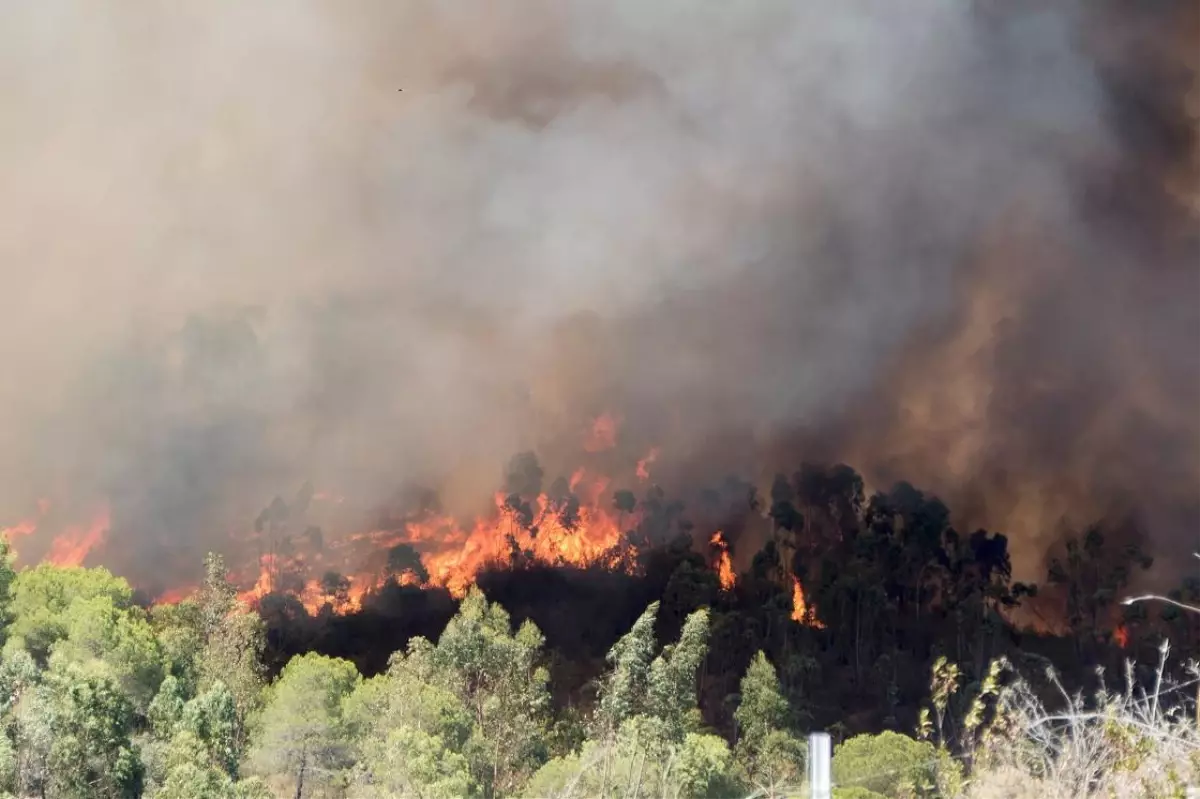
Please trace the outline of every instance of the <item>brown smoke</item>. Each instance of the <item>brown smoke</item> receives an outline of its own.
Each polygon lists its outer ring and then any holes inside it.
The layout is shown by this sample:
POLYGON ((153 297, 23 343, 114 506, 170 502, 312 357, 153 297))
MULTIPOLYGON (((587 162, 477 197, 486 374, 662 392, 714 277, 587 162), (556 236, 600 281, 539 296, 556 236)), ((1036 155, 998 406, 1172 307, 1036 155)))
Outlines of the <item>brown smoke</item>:
POLYGON ((47 495, 77 518, 107 501, 113 519, 104 560, 134 577, 192 574, 201 552, 248 524, 274 494, 290 495, 305 479, 369 508, 406 480, 436 486, 448 508, 471 512, 488 501, 509 455, 533 447, 553 466, 602 410, 622 417, 616 446, 634 459, 658 444, 663 480, 741 473, 757 481, 805 456, 847 459, 877 484, 901 477, 940 493, 969 521, 1016 532, 1028 572, 1063 526, 1108 513, 1137 513, 1164 553, 1194 545, 1200 509, 1200 282, 1197 271, 1196 9, 1194 3, 836 3, 691 4, 577 0, 519 3, 176 3, 136 8, 47 0, 0 10, 0 257, 10 301, 0 324, 0 507, 15 521, 47 495))
POLYGON ((1055 224, 1017 207, 981 240, 977 261, 962 284, 955 314, 927 335, 914 337, 848 435, 853 454, 880 480, 905 478, 935 489, 952 502, 965 522, 995 526, 1017 536, 1017 571, 1038 579, 1046 542, 1102 519, 1131 519, 1165 560, 1164 574, 1176 575, 1180 564, 1169 560, 1197 546, 1200 514, 1200 251, 1197 247, 1200 210, 1200 5, 1168 4, 1097 4, 1081 30, 1081 46, 1093 60, 1104 91, 1103 111, 1114 149, 1078 175, 1072 225, 1055 224))

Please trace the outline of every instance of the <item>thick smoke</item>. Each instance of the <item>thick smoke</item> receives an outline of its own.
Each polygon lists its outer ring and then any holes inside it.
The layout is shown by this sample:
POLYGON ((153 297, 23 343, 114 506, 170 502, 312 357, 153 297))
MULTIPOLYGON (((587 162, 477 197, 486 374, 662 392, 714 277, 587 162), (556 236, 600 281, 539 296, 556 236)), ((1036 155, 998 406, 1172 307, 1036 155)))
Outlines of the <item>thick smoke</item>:
POLYGON ((1195 543, 1200 479, 1200 286, 1196 263, 1196 63, 1186 61, 1198 22, 1189 4, 886 2, 708 4, 599 0, 480 3, 185 2, 126 9, 71 0, 44 0, 0 9, 0 263, 9 293, 0 336, 0 507, 17 519, 46 496, 71 520, 107 500, 114 522, 104 560, 138 580, 194 573, 200 552, 249 524, 268 499, 306 481, 371 505, 408 480, 437 487, 446 506, 466 512, 487 501, 510 454, 533 447, 552 462, 603 409, 621 414, 620 446, 634 459, 659 444, 664 480, 741 473, 757 481, 804 456, 847 459, 876 483, 903 477, 959 503, 967 521, 1009 529, 1023 540, 1027 571, 1067 523, 1115 512, 1141 514, 1155 540, 1178 551, 1195 543))

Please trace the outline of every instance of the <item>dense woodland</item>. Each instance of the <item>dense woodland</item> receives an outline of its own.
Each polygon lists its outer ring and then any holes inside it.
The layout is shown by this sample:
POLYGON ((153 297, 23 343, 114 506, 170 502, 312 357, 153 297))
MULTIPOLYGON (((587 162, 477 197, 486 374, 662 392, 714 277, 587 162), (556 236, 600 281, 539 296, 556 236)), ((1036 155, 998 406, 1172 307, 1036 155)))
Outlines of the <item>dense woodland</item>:
MULTIPOLYGON (((731 590, 720 588, 710 554, 694 544, 686 506, 652 490, 640 500, 619 494, 615 501, 637 511, 638 562, 632 573, 516 562, 485 573, 461 602, 443 591, 390 581, 353 613, 339 614, 336 579, 327 606, 313 617, 288 594, 268 595, 254 609, 239 602, 220 556, 208 556, 202 588, 188 601, 150 606, 123 580, 102 569, 39 567, 0 571, 3 620, 0 792, 19 797, 216 797, 696 796, 793 795, 804 774, 804 733, 827 729, 836 740, 834 774, 841 799, 962 795, 983 785, 986 752, 1021 752, 1024 782, 1049 778, 1062 760, 1030 745, 1034 707, 1057 692, 1074 708, 1118 706, 1073 696, 1075 687, 1093 691, 1094 667, 1143 654, 1150 671, 1131 670, 1130 685, 1161 684, 1172 668, 1155 671, 1155 649, 1164 637, 1194 653, 1200 624, 1169 609, 1120 608, 1117 602, 1133 571, 1150 565, 1127 532, 1092 529, 1065 543, 1036 600, 1068 631, 1060 636, 1020 631, 1007 619, 1038 590, 1013 581, 1004 535, 953 530, 945 505, 905 484, 868 498, 852 469, 808 467, 776 482, 765 502, 745 483, 732 479, 700 498, 707 512, 735 519, 765 513, 773 532, 731 590), (793 620, 793 574, 803 581, 816 614, 809 624, 793 620), (1124 652, 1112 640, 1118 622, 1128 640, 1124 652)), ((1139 771, 1149 751, 1141 737, 1108 760, 1091 761, 1073 779, 1090 792, 1104 770, 1139 771)), ((399 550, 390 562, 417 569, 412 551, 399 550)), ((1154 778, 1182 786, 1182 771, 1168 769, 1154 778)), ((1176 692, 1170 704, 1186 711, 1192 692, 1176 692)), ((1198 586, 1190 581, 1176 596, 1193 599, 1198 586)))

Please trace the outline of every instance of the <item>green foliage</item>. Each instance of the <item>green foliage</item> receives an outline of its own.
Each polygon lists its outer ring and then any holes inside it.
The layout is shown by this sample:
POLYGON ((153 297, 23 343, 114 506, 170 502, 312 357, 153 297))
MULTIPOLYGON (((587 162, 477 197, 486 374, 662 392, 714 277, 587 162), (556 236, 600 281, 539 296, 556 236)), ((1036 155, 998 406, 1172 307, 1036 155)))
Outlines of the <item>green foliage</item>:
POLYGON ((743 795, 746 791, 731 774, 732 755, 726 742, 716 735, 691 733, 664 757, 655 757, 637 742, 635 731, 639 724, 627 724, 617 741, 588 741, 578 753, 554 759, 547 763, 530 779, 522 794, 532 799, 546 797, 603 797, 607 799, 639 799, 643 797, 712 797, 716 799, 743 795))
POLYGON ((470 763, 466 757, 449 746, 443 738, 412 727, 402 726, 389 731, 380 746, 371 748, 369 760, 359 764, 360 774, 355 795, 383 799, 398 796, 418 796, 430 799, 454 799, 472 794, 473 783, 470 763))
POLYGON ((862 787, 891 799, 904 799, 928 795, 936 783, 937 773, 938 753, 933 744, 890 731, 886 731, 878 735, 858 735, 839 745, 834 752, 832 764, 833 778, 836 785, 862 787))
POLYGON ((3 642, 3 635, 10 620, 10 607, 12 600, 13 585, 16 575, 12 565, 14 557, 9 542, 5 536, 0 536, 0 642, 3 642))
POLYGON ((176 735, 191 735, 201 744, 205 761, 228 775, 233 776, 237 774, 239 749, 237 739, 238 721, 235 701, 231 693, 223 683, 217 682, 204 693, 193 698, 185 704, 176 727, 176 735))
POLYGON ((658 606, 654 603, 641 615, 629 633, 622 637, 609 653, 610 673, 602 680, 594 730, 598 737, 585 742, 579 753, 556 758, 538 770, 527 786, 526 795, 560 795, 618 797, 664 796, 724 796, 737 794, 740 788, 732 774, 732 754, 723 738, 701 732, 696 702, 696 675, 707 651, 708 611, 699 609, 686 619, 678 641, 654 656, 653 626, 658 606))
POLYGON ((150 704, 147 713, 152 732, 161 739, 169 739, 182 718, 185 705, 187 700, 184 686, 180 680, 173 676, 167 676, 161 684, 158 692, 150 704))
POLYGON ((99 595, 88 598, 75 598, 60 616, 65 636, 51 646, 51 663, 70 662, 106 675, 115 681, 138 710, 144 712, 157 691, 164 674, 163 656, 157 639, 145 613, 138 607, 118 607, 110 596, 99 595))
POLYGON ((433 684, 451 692, 468 709, 474 724, 464 749, 472 765, 472 775, 487 796, 512 792, 545 760, 544 741, 549 719, 548 671, 540 663, 544 638, 532 622, 523 623, 514 635, 508 613, 498 605, 489 603, 479 589, 473 587, 462 601, 458 614, 449 622, 435 647, 422 639, 414 639, 410 646, 411 667, 433 684))
POLYGON ((782 795, 782 791, 803 784, 807 759, 807 744, 784 730, 771 730, 753 747, 739 747, 737 751, 738 766, 743 781, 761 790, 769 797, 782 795))
POLYGON ((199 769, 195 774, 220 774, 231 782, 238 774, 240 749, 237 738, 237 711, 233 697, 223 683, 216 683, 205 693, 187 699, 182 682, 171 675, 164 680, 147 713, 149 733, 143 748, 143 758, 147 771, 147 782, 152 786, 165 786, 173 780, 178 785, 194 783, 193 768, 199 769))
POLYGON ((265 624, 259 615, 239 605, 233 605, 227 614, 217 619, 209 629, 199 657, 197 690, 208 690, 219 682, 225 686, 234 699, 237 715, 236 741, 239 751, 244 751, 247 745, 248 719, 261 707, 265 677, 262 655, 265 648, 265 624))
POLYGON ((707 609, 700 609, 688 616, 677 644, 667 645, 651 664, 648 682, 649 713, 660 722, 667 739, 678 741, 688 732, 696 728, 699 722, 696 695, 696 681, 699 668, 706 654, 709 628, 709 615, 707 609))
POLYGON ((888 799, 888 797, 860 786, 851 786, 849 787, 834 787, 833 792, 833 799, 888 799))
POLYGON ((302 799, 311 785, 336 784, 348 763, 349 741, 342 713, 343 700, 352 693, 361 679, 357 669, 349 662, 314 654, 308 654, 291 659, 272 688, 261 719, 261 732, 252 753, 252 760, 259 774, 287 785, 302 799))
POLYGON ((598 715, 608 732, 614 732, 622 722, 642 711, 651 662, 655 650, 654 625, 659 606, 659 602, 652 602, 641 615, 628 633, 621 637, 608 653, 607 659, 612 668, 601 689, 598 715))
POLYGON ((42 663, 48 659, 52 645, 67 635, 69 618, 68 609, 76 602, 86 603, 98 599, 108 599, 114 609, 128 610, 132 603, 132 589, 124 579, 116 577, 103 568, 60 567, 49 564, 41 564, 32 568, 22 570, 12 582, 11 624, 8 636, 22 641, 24 646, 42 663))
POLYGON ((436 796, 460 796, 469 794, 473 785, 470 762, 464 754, 464 747, 472 736, 474 718, 465 703, 451 690, 428 681, 433 675, 419 657, 408 659, 401 656, 394 658, 387 673, 361 683, 343 704, 343 714, 355 742, 353 783, 356 793, 365 797, 405 795, 436 796))
POLYGON ((772 731, 783 728, 786 722, 788 705, 780 690, 775 668, 768 660, 764 652, 759 651, 752 660, 740 684, 740 702, 735 717, 739 725, 739 741, 754 745, 772 731))
POLYGON ((157 605, 151 608, 149 620, 155 636, 159 644, 166 673, 180 681, 185 692, 190 693, 196 691, 199 680, 200 659, 205 645, 205 632, 201 605, 190 599, 174 604, 157 605))
POLYGON ((918 735, 922 740, 930 740, 936 731, 938 745, 944 745, 946 734, 944 724, 949 703, 959 689, 961 680, 961 671, 957 665, 943 656, 939 656, 933 665, 930 684, 931 697, 930 701, 933 712, 932 720, 927 709, 922 709, 919 720, 918 735))
POLYGON ((788 787, 800 784, 803 778, 806 759, 806 745, 785 730, 788 711, 788 704, 781 691, 775 669, 760 650, 752 660, 740 684, 740 703, 735 713, 740 735, 736 752, 739 769, 743 775, 744 781, 759 788, 768 796, 775 796, 788 787))
POLYGON ((212 764, 204 754, 205 745, 194 733, 182 731, 171 740, 166 759, 165 778, 154 794, 155 799, 224 799, 233 793, 233 781, 226 772, 212 764))
POLYGON ((223 558, 218 554, 209 552, 206 556, 204 565, 205 575, 204 580, 195 600, 200 613, 201 633, 205 639, 211 637, 227 616, 234 611, 236 604, 236 589, 228 580, 227 570, 223 558))
MULTIPOLYGON (((553 758, 536 771, 523 788, 521 795, 530 799, 545 799, 549 797, 570 796, 589 796, 600 797, 605 796, 599 792, 599 779, 595 775, 594 770, 584 769, 584 759, 579 754, 570 754, 565 756, 553 758)), ((593 752, 593 744, 587 743, 584 748, 589 763, 600 760, 593 752)))
POLYGON ((722 797, 730 795, 725 791, 732 784, 728 776, 732 760, 732 756, 728 745, 722 738, 709 734, 688 733, 679 749, 673 774, 664 775, 664 792, 670 795, 696 797, 722 797))
POLYGON ((25 707, 27 714, 22 720, 34 749, 33 755, 39 766, 34 783, 47 795, 69 799, 113 799, 137 796, 141 788, 143 770, 139 752, 130 739, 135 719, 133 706, 115 683, 104 677, 69 667, 62 671, 49 671, 45 684, 38 688, 36 700, 25 707))
POLYGON ((362 682, 344 704, 344 715, 356 735, 370 743, 380 741, 387 730, 403 727, 422 729, 441 737, 452 747, 461 748, 470 737, 475 718, 466 704, 458 694, 443 685, 431 681, 432 674, 418 658, 396 657, 386 674, 362 682))

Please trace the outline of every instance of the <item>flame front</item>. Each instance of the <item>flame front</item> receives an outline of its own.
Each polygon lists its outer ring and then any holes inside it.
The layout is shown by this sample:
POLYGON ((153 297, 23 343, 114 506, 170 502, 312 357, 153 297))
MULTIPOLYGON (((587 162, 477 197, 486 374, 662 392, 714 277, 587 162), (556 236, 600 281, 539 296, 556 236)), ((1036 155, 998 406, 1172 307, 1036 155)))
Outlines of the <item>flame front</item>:
POLYGON ((50 550, 45 559, 49 562, 59 566, 81 566, 91 550, 103 542, 110 526, 109 512, 105 507, 89 526, 70 527, 52 541, 50 550))
MULTIPOLYGON (((305 608, 310 615, 317 615, 327 604, 335 613, 345 613, 361 609, 361 602, 368 589, 374 586, 375 582, 360 575, 353 575, 345 578, 347 582, 343 590, 333 590, 317 579, 308 579, 296 590, 289 591, 305 608)), ((238 593, 238 600, 252 605, 270 594, 281 589, 281 574, 286 565, 282 559, 270 554, 263 554, 259 560, 259 570, 254 583, 251 587, 238 593)))
MULTIPOLYGON (((335 518, 334 533, 318 521, 323 513, 354 513, 338 506, 351 505, 342 493, 332 490, 312 491, 310 498, 320 504, 316 518, 257 521, 253 532, 232 532, 235 548, 231 576, 241 600, 252 605, 272 594, 285 594, 298 600, 313 615, 328 607, 339 614, 359 610, 369 595, 393 581, 404 586, 442 587, 461 598, 480 573, 490 568, 523 568, 531 565, 597 567, 634 572, 637 550, 626 533, 639 527, 643 510, 624 499, 618 503, 611 478, 592 469, 596 463, 611 464, 621 422, 619 415, 604 413, 590 423, 580 448, 597 457, 593 464, 575 469, 536 496, 496 492, 490 511, 471 520, 441 512, 435 505, 401 510, 373 530, 349 532, 335 518), (393 563, 396 548, 404 545, 412 549, 393 563)), ((51 542, 44 560, 59 565, 82 565, 109 534, 110 520, 107 508, 90 524, 67 527, 51 542)), ((46 520, 32 514, 27 519, 0 530, 10 540, 43 532, 46 520)), ((718 571, 722 588, 728 591, 736 581, 727 545, 722 538, 718 571)), ((155 600, 171 605, 191 595, 197 588, 193 585, 165 587, 155 600)), ((648 479, 648 465, 659 456, 655 447, 623 476, 630 482, 648 479)), ((50 509, 48 501, 37 507, 42 515, 50 509)))
POLYGON ((1120 648, 1124 649, 1128 647, 1129 639, 1128 631, 1124 624, 1120 624, 1113 630, 1113 639, 1120 648))
POLYGON ((736 575, 733 569, 732 562, 727 543, 724 539, 721 531, 717 531, 711 536, 710 543, 718 551, 717 566, 718 579, 722 590, 731 591, 736 582, 736 575))
POLYGON ((818 629, 824 629, 824 624, 817 618, 813 609, 808 606, 802 584, 798 578, 793 575, 793 594, 792 598, 793 610, 790 618, 799 623, 818 629))
POLYGON ((251 588, 239 592, 238 599, 247 603, 253 603, 267 595, 271 592, 275 570, 274 557, 268 553, 260 557, 259 570, 256 580, 251 588))
POLYGON ((408 540, 412 542, 436 541, 442 544, 459 544, 431 554, 425 559, 432 583, 445 587, 456 597, 463 596, 477 573, 490 564, 514 564, 522 560, 552 565, 586 566, 598 563, 616 568, 629 553, 623 551, 623 535, 617 521, 596 501, 608 484, 604 477, 587 481, 585 472, 577 471, 571 481, 572 491, 588 493, 587 501, 580 504, 575 515, 552 512, 554 504, 543 492, 531 505, 535 514, 533 526, 523 526, 506 506, 503 494, 495 495, 497 514, 490 519, 477 519, 469 530, 463 529, 453 518, 443 517, 407 524, 408 540))

